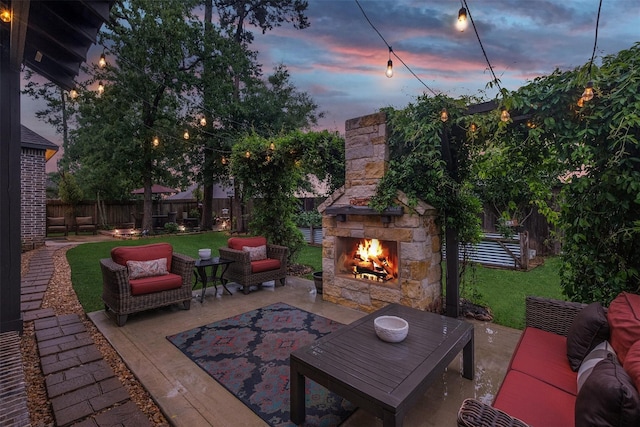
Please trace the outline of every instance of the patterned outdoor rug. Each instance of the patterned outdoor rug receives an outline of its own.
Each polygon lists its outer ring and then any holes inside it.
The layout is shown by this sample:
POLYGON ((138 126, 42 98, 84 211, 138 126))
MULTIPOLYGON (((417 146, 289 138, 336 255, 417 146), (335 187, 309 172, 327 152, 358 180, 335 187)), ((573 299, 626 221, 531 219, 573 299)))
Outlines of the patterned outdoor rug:
MULTIPOLYGON (((290 422, 289 365, 290 353, 341 327, 339 323, 283 303, 277 303, 253 311, 167 337, 174 345, 263 419, 272 426, 295 426, 290 422)), ((336 426, 343 422, 356 408, 349 402, 312 381, 306 378, 306 413, 305 426, 336 426)))

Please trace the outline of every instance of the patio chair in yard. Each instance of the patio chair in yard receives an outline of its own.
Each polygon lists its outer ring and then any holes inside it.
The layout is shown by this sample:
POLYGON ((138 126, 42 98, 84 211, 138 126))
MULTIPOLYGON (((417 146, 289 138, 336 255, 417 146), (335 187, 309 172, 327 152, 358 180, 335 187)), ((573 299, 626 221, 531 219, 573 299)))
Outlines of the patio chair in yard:
POLYGON ((85 216, 83 217, 75 217, 75 234, 77 235, 81 232, 92 232, 95 236, 97 233, 97 226, 94 221, 92 216, 85 216))
POLYGON ((100 259, 103 281, 103 291, 102 298, 105 305, 105 311, 113 311, 116 316, 116 324, 123 327, 129 314, 177 303, 181 304, 185 310, 189 310, 192 293, 191 280, 196 260, 185 255, 174 253, 171 245, 166 242, 146 245, 130 247, 116 247, 111 250, 111 258, 100 259))
POLYGON ((46 230, 46 234, 48 235, 51 233, 63 233, 66 237, 68 234, 68 227, 66 223, 65 217, 47 217, 46 230))
POLYGON ((284 286, 286 281, 288 248, 280 245, 268 244, 266 238, 261 236, 254 237, 233 237, 228 240, 227 247, 219 248, 220 257, 233 260, 225 274, 225 278, 242 285, 244 294, 249 294, 251 285, 259 285, 270 280, 279 281, 284 286))

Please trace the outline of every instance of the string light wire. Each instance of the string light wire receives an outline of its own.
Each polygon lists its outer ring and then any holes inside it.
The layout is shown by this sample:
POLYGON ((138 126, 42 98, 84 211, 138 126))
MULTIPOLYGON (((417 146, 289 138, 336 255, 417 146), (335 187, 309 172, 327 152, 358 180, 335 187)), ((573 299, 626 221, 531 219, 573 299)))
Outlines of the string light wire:
POLYGON ((435 96, 439 95, 419 78, 413 71, 398 55, 392 48, 368 17, 366 13, 358 0, 355 0, 355 2, 359 8, 364 17, 369 24, 378 35, 387 47, 390 53, 401 62, 404 66, 421 84, 435 96))
POLYGON ((501 92, 502 90, 499 81, 490 62, 481 40, 471 13, 466 0, 462 0, 465 8, 467 12, 468 17, 471 22, 473 28, 480 46, 483 54, 493 78, 493 81, 501 92))

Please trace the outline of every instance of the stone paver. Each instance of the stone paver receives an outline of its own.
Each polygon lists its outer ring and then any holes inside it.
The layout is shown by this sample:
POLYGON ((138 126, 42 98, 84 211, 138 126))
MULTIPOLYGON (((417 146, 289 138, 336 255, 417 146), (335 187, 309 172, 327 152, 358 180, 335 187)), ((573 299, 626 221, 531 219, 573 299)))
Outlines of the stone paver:
MULTIPOLYGON (((53 255, 57 248, 46 248, 37 249, 30 261, 29 272, 21 278, 21 309, 24 322, 34 322, 37 345, 48 397, 51 403, 56 426, 63 427, 74 425, 84 427, 129 426, 151 426, 149 419, 131 400, 129 395, 99 351, 88 332, 80 316, 73 314, 57 316, 52 308, 42 308, 42 299, 53 273, 53 255)), ((20 348, 20 336, 16 333, 0 334, 0 425, 4 427, 22 427, 31 426, 26 402, 26 388, 20 348)))

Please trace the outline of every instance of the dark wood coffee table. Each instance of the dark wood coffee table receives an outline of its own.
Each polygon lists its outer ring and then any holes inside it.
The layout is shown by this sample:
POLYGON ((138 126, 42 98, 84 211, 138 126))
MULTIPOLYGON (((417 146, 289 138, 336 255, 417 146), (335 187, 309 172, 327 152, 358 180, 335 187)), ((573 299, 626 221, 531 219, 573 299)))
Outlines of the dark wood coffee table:
POLYGON ((290 362, 290 372, 291 420, 297 424, 303 423, 305 418, 305 377, 340 395, 359 407, 382 419, 385 427, 400 427, 407 411, 415 402, 422 398, 427 389, 462 349, 463 353, 463 377, 473 379, 474 373, 474 333, 472 324, 452 318, 426 312, 396 304, 392 304, 366 316, 316 341, 312 344, 291 353, 290 362), (374 318, 383 315, 401 316, 410 323, 408 337, 401 343, 387 343, 376 337, 373 322, 374 318))

